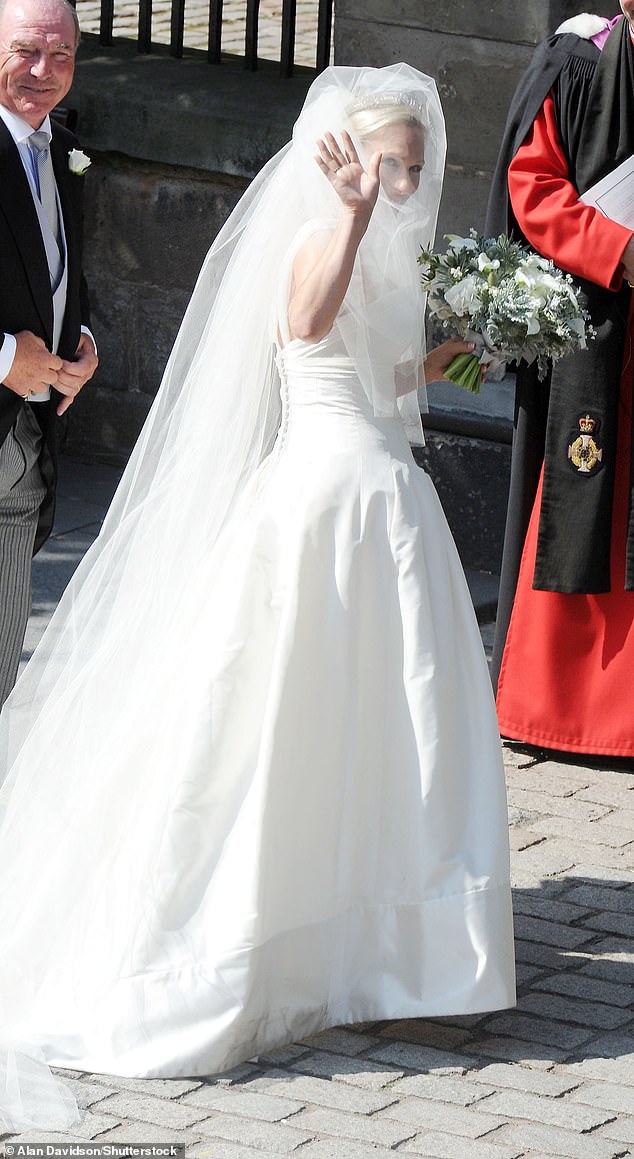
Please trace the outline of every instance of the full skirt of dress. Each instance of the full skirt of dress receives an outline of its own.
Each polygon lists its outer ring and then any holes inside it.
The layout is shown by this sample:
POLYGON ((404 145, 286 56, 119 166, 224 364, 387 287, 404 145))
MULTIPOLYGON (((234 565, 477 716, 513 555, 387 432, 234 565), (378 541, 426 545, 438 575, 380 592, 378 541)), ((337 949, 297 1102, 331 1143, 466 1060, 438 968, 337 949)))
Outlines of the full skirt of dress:
MULTIPOLYGON (((291 349, 284 355, 284 418, 275 447, 251 483, 207 576, 203 544, 200 575, 174 597, 174 612, 154 650, 140 637, 114 647, 108 639, 81 660, 82 678, 49 721, 35 721, 4 794, 3 862, 11 867, 0 910, 5 945, 0 966, 0 1003, 15 1040, 30 1045, 56 1066, 132 1076, 207 1075, 336 1023, 487 1011, 514 1004, 514 965, 505 789, 498 731, 486 662, 464 575, 432 482, 414 461, 399 418, 374 418, 354 374, 345 365, 305 366, 291 349)), ((19 719, 20 684, 8 704, 19 719)))

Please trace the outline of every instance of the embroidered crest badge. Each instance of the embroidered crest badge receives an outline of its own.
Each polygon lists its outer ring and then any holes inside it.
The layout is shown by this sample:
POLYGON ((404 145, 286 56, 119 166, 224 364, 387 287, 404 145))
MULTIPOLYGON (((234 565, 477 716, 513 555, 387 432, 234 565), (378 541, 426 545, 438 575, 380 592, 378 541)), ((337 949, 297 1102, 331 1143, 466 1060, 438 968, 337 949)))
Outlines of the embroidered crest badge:
POLYGON ((603 458, 603 449, 598 446, 593 436, 598 421, 587 414, 579 419, 580 434, 568 447, 568 458, 580 474, 590 474, 596 471, 602 462, 603 458))

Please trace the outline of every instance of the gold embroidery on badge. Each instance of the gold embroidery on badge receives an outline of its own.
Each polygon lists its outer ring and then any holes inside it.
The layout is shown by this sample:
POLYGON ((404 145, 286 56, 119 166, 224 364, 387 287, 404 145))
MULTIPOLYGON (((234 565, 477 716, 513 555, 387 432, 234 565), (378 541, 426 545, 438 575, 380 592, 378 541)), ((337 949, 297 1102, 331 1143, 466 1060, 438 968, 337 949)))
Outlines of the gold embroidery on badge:
POLYGON ((587 414, 578 421, 581 433, 568 447, 568 457, 579 473, 590 474, 603 459, 603 449, 598 447, 593 437, 593 433, 596 426, 596 420, 587 414))

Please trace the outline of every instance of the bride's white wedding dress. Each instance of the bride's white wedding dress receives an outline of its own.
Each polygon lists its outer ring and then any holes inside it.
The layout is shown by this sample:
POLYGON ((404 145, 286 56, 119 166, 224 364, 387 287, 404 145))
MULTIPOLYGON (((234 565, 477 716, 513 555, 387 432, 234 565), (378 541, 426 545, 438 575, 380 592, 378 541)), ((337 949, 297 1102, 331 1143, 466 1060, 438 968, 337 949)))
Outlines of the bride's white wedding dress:
MULTIPOLYGON (((58 730, 46 723, 52 758, 15 797, 5 820, 13 894, 2 902, 3 940, 0 987, 15 1039, 39 1048, 49 1063, 90 1071, 139 1076, 207 1075, 337 1023, 486 1011, 514 1004, 514 980, 505 791, 493 699, 479 633, 463 572, 432 482, 414 461, 399 415, 377 418, 335 331, 314 346, 295 339, 278 352, 284 413, 276 444, 248 486, 214 556, 213 576, 200 544, 200 570, 179 593, 153 654, 143 638, 104 644, 81 661, 82 682, 68 688, 58 730), (87 742, 80 725, 91 703, 96 724, 87 742)), ((377 309, 391 312, 375 359, 390 381, 404 340, 399 331, 408 303, 393 294, 377 309)), ((29 768, 29 744, 42 765, 43 738, 36 720, 22 751, 21 767, 29 768)), ((152 575, 138 599, 152 602, 152 575)))

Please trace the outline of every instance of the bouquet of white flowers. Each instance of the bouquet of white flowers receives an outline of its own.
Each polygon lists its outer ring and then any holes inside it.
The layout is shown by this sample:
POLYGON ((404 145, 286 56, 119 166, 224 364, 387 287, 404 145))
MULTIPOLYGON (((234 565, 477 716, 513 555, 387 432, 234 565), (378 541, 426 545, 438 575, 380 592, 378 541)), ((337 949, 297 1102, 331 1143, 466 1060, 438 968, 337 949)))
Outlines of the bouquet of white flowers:
POLYGON ((423 250, 418 259, 422 269, 422 288, 428 292, 429 312, 439 319, 443 327, 476 344, 475 353, 457 355, 445 373, 451 380, 475 393, 479 392, 482 375, 498 381, 505 375, 507 361, 537 362, 540 381, 546 375, 549 360, 554 361, 576 349, 586 349, 586 340, 594 336, 588 315, 570 275, 561 271, 550 261, 503 235, 496 239, 486 239, 472 229, 468 237, 446 235, 449 245, 444 254, 423 250))

